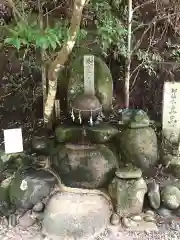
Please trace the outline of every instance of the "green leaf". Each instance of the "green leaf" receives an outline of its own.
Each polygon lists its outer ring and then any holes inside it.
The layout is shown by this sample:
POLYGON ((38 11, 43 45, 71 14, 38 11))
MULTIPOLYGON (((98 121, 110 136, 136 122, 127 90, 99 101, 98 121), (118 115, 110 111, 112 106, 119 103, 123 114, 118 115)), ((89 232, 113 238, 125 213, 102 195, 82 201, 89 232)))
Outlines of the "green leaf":
POLYGON ((14 46, 18 51, 20 49, 21 43, 21 39, 17 38, 6 38, 4 42, 6 44, 7 44, 14 46))
POLYGON ((49 48, 49 43, 48 38, 44 36, 40 36, 40 37, 36 39, 36 45, 37 47, 45 50, 49 48))
POLYGON ((47 36, 47 37, 49 41, 49 43, 53 50, 55 50, 57 46, 56 40, 55 42, 50 36, 47 36))

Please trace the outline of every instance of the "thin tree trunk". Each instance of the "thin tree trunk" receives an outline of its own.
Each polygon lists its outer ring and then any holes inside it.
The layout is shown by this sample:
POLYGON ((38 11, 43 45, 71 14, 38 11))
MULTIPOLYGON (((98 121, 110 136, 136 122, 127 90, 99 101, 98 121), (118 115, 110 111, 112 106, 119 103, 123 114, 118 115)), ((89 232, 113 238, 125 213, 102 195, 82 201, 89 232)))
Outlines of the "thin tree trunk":
POLYGON ((132 39, 131 41, 132 31, 132 17, 133 13, 132 6, 132 0, 128 0, 128 40, 127 53, 126 64, 125 81, 125 107, 128 108, 129 108, 129 101, 130 95, 129 97, 130 93, 129 95, 130 77, 131 61, 131 43, 132 39))
POLYGON ((53 111, 55 99, 57 88, 57 80, 60 72, 64 67, 64 65, 68 59, 69 56, 75 44, 76 39, 80 26, 83 8, 88 1, 84 0, 74 0, 73 17, 72 15, 71 24, 69 30, 69 36, 68 40, 64 44, 62 48, 58 54, 56 58, 52 63, 49 69, 48 74, 48 84, 49 82, 48 89, 48 95, 46 100, 44 116, 45 116, 45 123, 46 123, 50 122, 52 113, 53 111))
MULTIPOLYGON (((43 103, 43 119, 44 117, 44 113, 46 100, 47 90, 47 81, 46 68, 44 58, 45 60, 45 50, 43 49, 41 49, 41 71, 42 83, 42 87, 43 103)), ((39 16, 39 25, 41 30, 43 31, 44 27, 43 18, 43 12, 41 2, 41 0, 38 0, 38 4, 39 16)))

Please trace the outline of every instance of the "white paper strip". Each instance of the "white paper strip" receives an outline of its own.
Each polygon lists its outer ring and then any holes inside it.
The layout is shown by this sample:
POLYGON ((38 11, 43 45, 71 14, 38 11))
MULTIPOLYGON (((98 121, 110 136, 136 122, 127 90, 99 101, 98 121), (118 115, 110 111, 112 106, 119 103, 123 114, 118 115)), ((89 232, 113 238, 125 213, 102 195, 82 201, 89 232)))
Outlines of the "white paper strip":
POLYGON ((18 128, 14 129, 10 129, 4 130, 4 136, 5 152, 8 153, 16 153, 23 152, 23 145, 22 134, 22 130, 21 128, 18 128))
POLYGON ((175 83, 170 82, 166 82, 164 85, 164 89, 163 106, 163 130, 164 134, 169 140, 173 142, 177 142, 179 141, 180 127, 180 83, 175 82, 175 83))
POLYGON ((94 84, 94 56, 92 55, 85 55, 84 58, 84 93, 89 94, 90 94, 94 95, 95 91, 94 84))

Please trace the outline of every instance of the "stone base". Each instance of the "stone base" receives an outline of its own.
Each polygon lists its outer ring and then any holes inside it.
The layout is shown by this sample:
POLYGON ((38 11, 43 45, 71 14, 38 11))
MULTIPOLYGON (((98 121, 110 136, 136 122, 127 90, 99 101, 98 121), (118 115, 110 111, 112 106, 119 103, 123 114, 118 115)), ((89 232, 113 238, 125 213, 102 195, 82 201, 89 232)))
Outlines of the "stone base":
POLYGON ((109 201, 105 197, 98 195, 86 194, 72 193, 64 192, 55 194, 50 200, 47 205, 44 212, 44 219, 42 223, 43 234, 48 237, 50 237, 53 239, 63 240, 69 237, 69 239, 73 237, 76 239, 82 240, 94 238, 104 231, 109 224, 111 213, 112 215, 112 206, 110 206, 109 201))

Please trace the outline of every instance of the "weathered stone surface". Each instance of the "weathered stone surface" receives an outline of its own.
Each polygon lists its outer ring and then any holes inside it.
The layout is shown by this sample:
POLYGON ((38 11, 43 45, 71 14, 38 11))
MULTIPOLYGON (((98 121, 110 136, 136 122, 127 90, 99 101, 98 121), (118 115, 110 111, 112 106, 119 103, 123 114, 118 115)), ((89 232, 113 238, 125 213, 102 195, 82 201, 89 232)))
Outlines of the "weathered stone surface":
POLYGON ((111 141, 112 138, 118 134, 118 129, 114 127, 109 124, 105 123, 101 123, 89 128, 88 126, 87 131, 86 129, 88 139, 93 143, 105 143, 111 141))
POLYGON ((175 177, 178 178, 180 178, 180 156, 174 156, 170 154, 167 155, 167 156, 163 158, 165 164, 165 161, 167 161, 167 165, 168 165, 167 171, 175 177))
POLYGON ((122 110, 122 123, 130 128, 141 128, 148 127, 150 123, 150 120, 147 114, 147 113, 142 110, 136 109, 126 109, 122 110))
POLYGON ((36 203, 33 207, 32 211, 39 213, 37 212, 43 212, 45 207, 45 204, 42 202, 38 202, 40 203, 36 203))
POLYGON ((55 184, 56 180, 51 174, 41 170, 38 171, 32 168, 30 169, 19 170, 15 175, 10 187, 10 197, 11 203, 15 205, 17 209, 30 209, 37 203, 41 201, 44 197, 48 196, 52 189, 55 184))
POLYGON ((57 239, 62 240, 66 237, 73 237, 80 240, 88 239, 99 233, 105 229, 109 222, 112 211, 112 206, 110 206, 108 201, 102 196, 98 195, 80 194, 69 193, 61 192, 63 193, 58 193, 51 198, 46 207, 44 213, 44 219, 42 223, 42 230, 43 234, 53 239, 57 239))
POLYGON ((55 130, 55 135, 57 142, 62 143, 74 142, 78 143, 76 142, 81 138, 82 134, 82 126, 71 126, 63 125, 59 125, 55 130))
POLYGON ((60 176, 64 184, 71 187, 90 188, 97 188, 106 186, 111 181, 118 166, 117 159, 113 153, 110 149, 104 145, 79 145, 67 144, 69 145, 60 146, 57 150, 56 154, 53 155, 51 159, 53 167, 60 176))
POLYGON ((173 186, 167 186, 162 189, 161 194, 163 205, 169 209, 177 209, 180 205, 180 191, 177 187, 173 186))
MULTIPOLYGON (((113 93, 113 83, 111 73, 108 67, 104 62, 104 61, 99 58, 95 56, 94 57, 94 69, 95 67, 94 81, 96 96, 99 100, 103 108, 103 110, 108 111, 111 109, 113 93)), ((84 72, 83 57, 85 56, 80 56, 79 58, 75 59, 71 66, 71 70, 68 88, 68 101, 70 107, 72 101, 79 95, 83 93, 84 93, 84 72)))
POLYGON ((157 183, 153 181, 153 182, 148 183, 148 194, 147 194, 150 206, 154 209, 158 209, 160 206, 161 202, 160 191, 159 184, 157 184, 157 183))
POLYGON ((155 217, 151 216, 144 216, 143 220, 144 218, 144 221, 149 222, 155 222, 156 224, 156 220, 155 217))
POLYGON ((30 165, 34 160, 33 156, 32 156, 25 152, 19 153, 10 154, 6 154, 4 151, 0 150, 0 176, 1 178, 1 173, 5 173, 3 172, 5 171, 9 173, 14 173, 20 167, 30 165))
POLYGON ((95 95, 83 93, 84 94, 79 95, 72 101, 71 106, 73 110, 73 114, 74 114, 75 118, 74 120, 79 122, 85 120, 87 121, 88 120, 92 117, 93 120, 98 117, 98 116, 102 111, 102 107, 100 102, 96 96, 95 95))
POLYGON ((0 215, 3 216, 8 216, 11 212, 12 211, 11 206, 9 199, 9 188, 7 187, 1 187, 0 185, 0 215))
POLYGON ((157 212, 159 216, 170 218, 174 217, 173 212, 173 211, 162 206, 158 209, 157 209, 156 213, 157 212))
POLYGON ((138 214, 142 212, 142 209, 144 201, 144 196, 147 191, 147 187, 146 183, 143 178, 132 180, 123 179, 119 179, 116 177, 109 186, 109 192, 112 198, 116 205, 116 209, 117 213, 121 216, 129 216, 133 214, 138 214))
POLYGON ((122 219, 123 226, 126 228, 128 228, 129 231, 138 231, 136 232, 144 231, 142 232, 147 231, 158 231, 158 228, 156 224, 154 223, 156 222, 147 222, 143 220, 139 222, 136 222, 129 218, 126 218, 126 217, 122 219))
POLYGON ((115 172, 117 173, 115 173, 118 178, 125 179, 132 179, 141 178, 142 174, 141 168, 140 170, 139 168, 132 166, 134 165, 129 164, 129 165, 123 168, 117 169, 119 170, 115 172))
POLYGON ((110 218, 110 222, 111 224, 116 226, 117 225, 120 223, 120 216, 118 214, 114 213, 113 213, 110 218))
POLYGON ((37 153, 40 154, 47 154, 48 150, 48 141, 46 137, 42 136, 34 136, 32 140, 32 150, 37 153))
POLYGON ((123 131, 119 137, 120 143, 120 148, 122 156, 122 158, 126 163, 130 163, 130 162, 134 164, 138 167, 145 170, 154 165, 157 163, 158 157, 157 138, 155 133, 153 129, 149 127, 147 128, 131 129, 127 129, 123 131))
POLYGON ((36 221, 36 219, 32 217, 31 211, 29 210, 27 211, 23 214, 23 215, 19 217, 18 222, 18 224, 24 228, 27 228, 33 225, 36 221))

